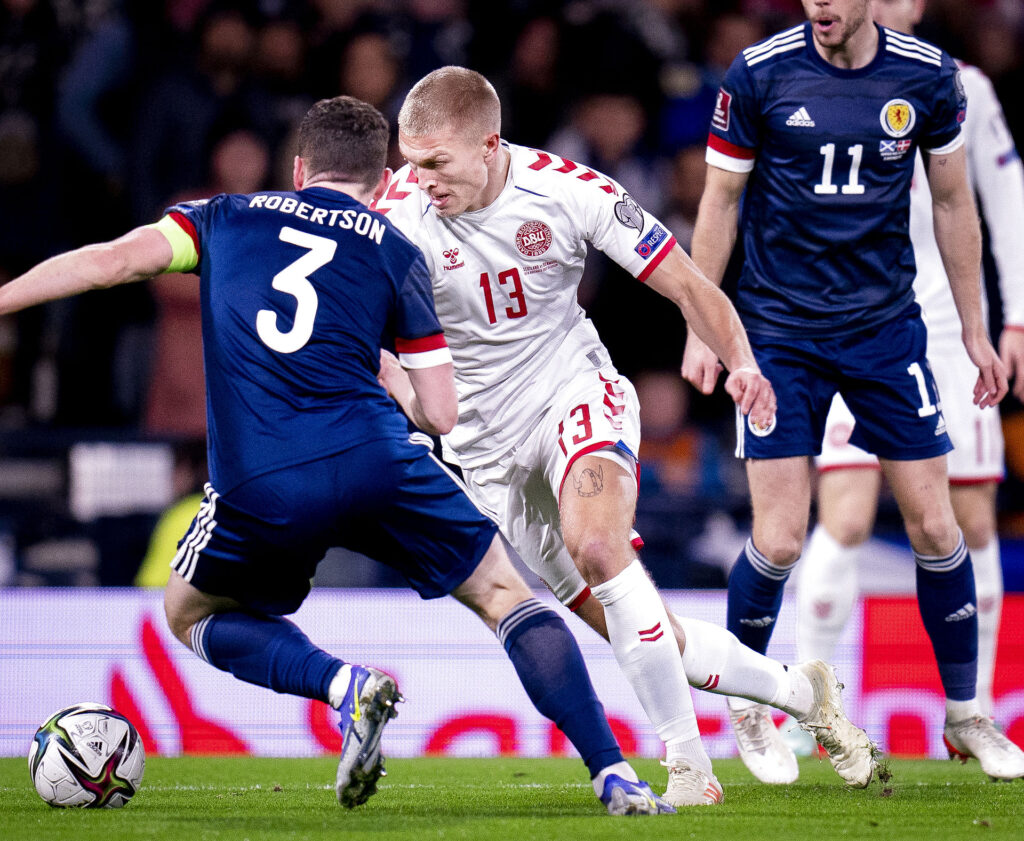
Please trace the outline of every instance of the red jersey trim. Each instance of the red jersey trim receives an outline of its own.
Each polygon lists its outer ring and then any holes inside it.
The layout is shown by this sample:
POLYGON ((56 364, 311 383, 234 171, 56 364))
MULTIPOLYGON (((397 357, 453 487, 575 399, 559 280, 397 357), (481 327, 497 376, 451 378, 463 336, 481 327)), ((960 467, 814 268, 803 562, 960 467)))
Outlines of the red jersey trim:
POLYGON ((173 211, 168 214, 191 239, 196 251, 197 256, 201 261, 201 251, 197 232, 194 226, 188 218, 183 214, 177 211, 173 211))
POLYGON ((410 339, 396 338, 395 343, 397 352, 405 354, 426 352, 447 347, 446 341, 443 333, 440 333, 415 339, 410 339))
POLYGON ((640 282, 644 282, 665 257, 676 243, 675 236, 671 236, 662 246, 651 259, 644 269, 637 277, 640 282))
POLYGON ((817 468, 819 474, 842 470, 857 470, 861 469, 874 470, 881 470, 880 465, 876 462, 872 463, 862 463, 834 464, 817 468))
POLYGON ((736 145, 719 137, 711 132, 708 138, 708 146, 714 150, 726 156, 742 160, 754 160, 756 156, 754 149, 750 149, 736 145))
POLYGON ((585 586, 583 590, 569 603, 565 606, 572 612, 576 612, 591 595, 591 590, 589 586, 585 586))
POLYGON ((1001 483, 1005 478, 1001 475, 994 475, 992 476, 982 477, 960 478, 950 477, 949 482, 951 486, 970 486, 981 485, 991 483, 1001 483))

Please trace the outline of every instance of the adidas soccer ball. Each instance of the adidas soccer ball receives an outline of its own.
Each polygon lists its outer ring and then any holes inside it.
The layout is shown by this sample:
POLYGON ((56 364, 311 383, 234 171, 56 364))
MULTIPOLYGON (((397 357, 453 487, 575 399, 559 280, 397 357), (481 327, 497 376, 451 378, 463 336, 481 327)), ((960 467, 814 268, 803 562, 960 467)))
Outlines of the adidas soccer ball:
POLYGON ((46 802, 55 807, 121 807, 136 793, 142 780, 145 759, 143 746, 137 730, 127 718, 105 705, 94 703, 80 703, 54 713, 36 732, 28 756, 29 770, 37 792, 46 802))

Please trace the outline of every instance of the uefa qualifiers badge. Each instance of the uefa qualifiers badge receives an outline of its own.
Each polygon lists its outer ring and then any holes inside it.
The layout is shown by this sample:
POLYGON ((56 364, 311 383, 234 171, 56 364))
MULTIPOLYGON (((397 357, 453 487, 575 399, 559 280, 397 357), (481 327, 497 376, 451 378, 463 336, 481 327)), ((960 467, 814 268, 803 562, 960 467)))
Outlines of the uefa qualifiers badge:
POLYGON ((880 122, 883 129, 889 136, 899 138, 908 134, 914 127, 916 120, 916 112, 911 103, 903 99, 894 99, 887 102, 883 107, 880 114, 880 122))

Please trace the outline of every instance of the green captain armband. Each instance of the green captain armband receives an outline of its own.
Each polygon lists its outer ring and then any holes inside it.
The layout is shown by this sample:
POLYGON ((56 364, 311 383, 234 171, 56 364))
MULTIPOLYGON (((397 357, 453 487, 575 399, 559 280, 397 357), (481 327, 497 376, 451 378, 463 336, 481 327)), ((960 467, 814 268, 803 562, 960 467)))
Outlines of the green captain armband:
POLYGON ((165 269, 163 273, 184 272, 190 271, 198 265, 199 257, 195 241, 170 215, 166 215, 157 222, 147 226, 161 232, 171 245, 173 257, 169 266, 165 269))

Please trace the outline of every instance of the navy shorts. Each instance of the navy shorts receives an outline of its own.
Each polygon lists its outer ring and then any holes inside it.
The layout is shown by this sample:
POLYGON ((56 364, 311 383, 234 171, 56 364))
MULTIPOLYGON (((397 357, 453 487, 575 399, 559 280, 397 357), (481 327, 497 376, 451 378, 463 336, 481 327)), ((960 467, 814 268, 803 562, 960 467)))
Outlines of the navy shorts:
POLYGON ((850 442, 889 460, 917 460, 943 455, 953 448, 945 429, 937 387, 926 357, 927 336, 917 303, 893 319, 857 333, 821 338, 779 338, 750 333, 750 343, 760 368, 773 385, 778 403, 775 426, 760 430, 737 410, 737 457, 767 459, 820 454, 826 420, 834 393, 840 392, 857 421, 850 442))
POLYGON ((262 475, 221 496, 207 483, 205 498, 172 563, 172 568, 203 593, 232 597, 250 608, 274 614, 295 612, 309 592, 316 567, 329 548, 340 547, 361 553, 396 569, 424 599, 448 595, 473 573, 495 537, 498 527, 475 507, 455 480, 423 445, 393 440, 379 440, 360 445, 334 456, 262 475))

